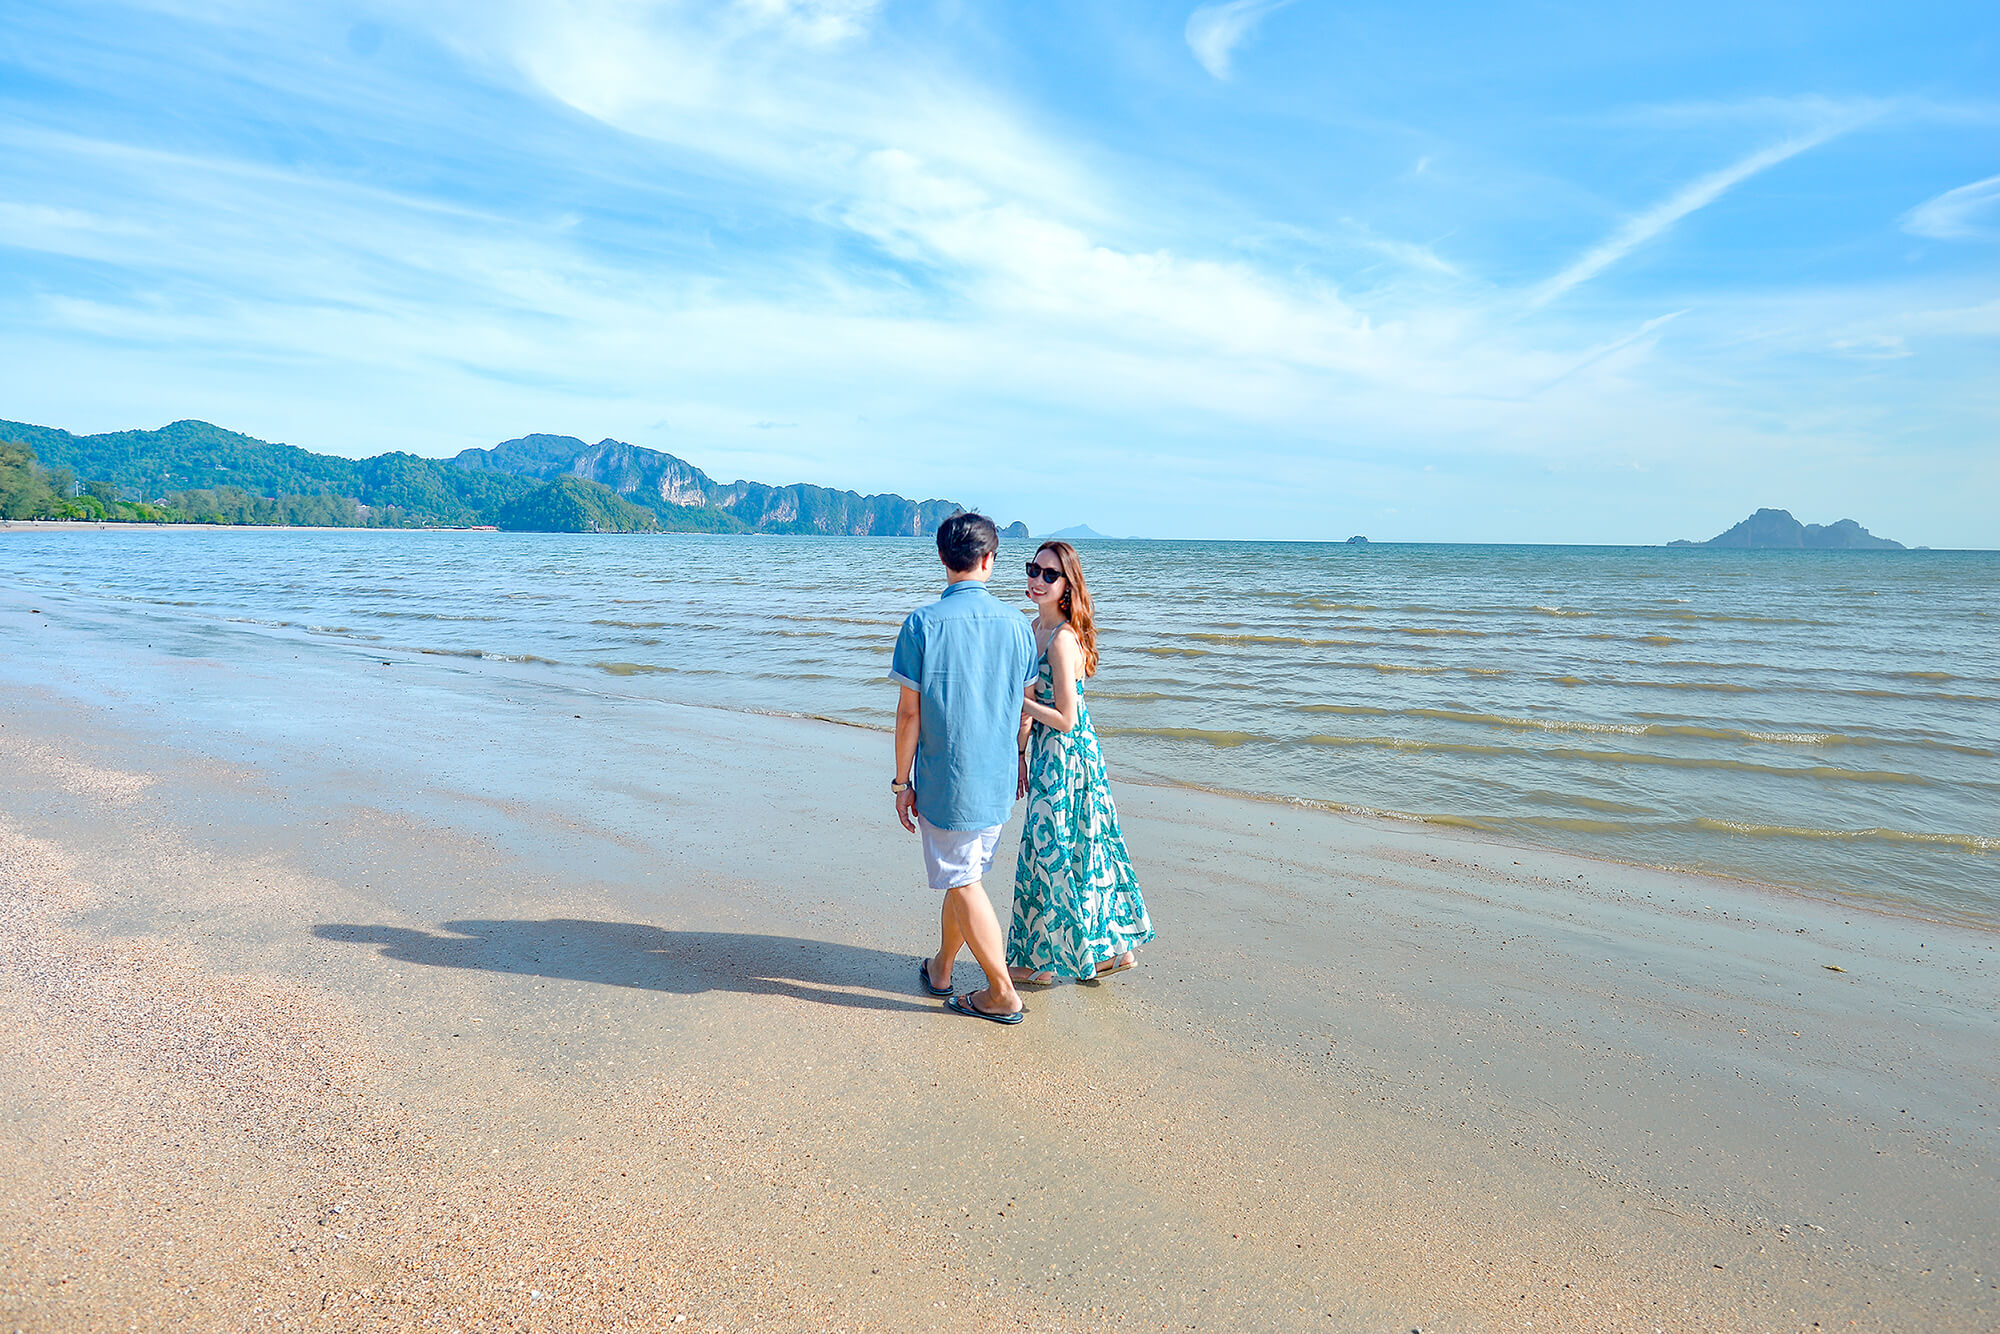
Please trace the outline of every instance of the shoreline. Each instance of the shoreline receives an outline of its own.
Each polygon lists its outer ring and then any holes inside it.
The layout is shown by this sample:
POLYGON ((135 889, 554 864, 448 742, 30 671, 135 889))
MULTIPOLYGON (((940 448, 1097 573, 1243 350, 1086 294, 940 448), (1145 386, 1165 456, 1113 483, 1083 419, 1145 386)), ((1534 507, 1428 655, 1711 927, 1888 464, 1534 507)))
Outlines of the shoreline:
POLYGON ((162 531, 207 530, 297 532, 496 532, 504 531, 494 526, 447 527, 395 527, 364 525, 275 525, 207 523, 203 522, 165 523, 146 521, 19 519, 0 519, 0 531, 64 531, 101 530, 162 531))
MULTIPOLYGON (((1706 551, 1736 555, 1774 552, 1781 555, 1806 554, 1835 557, 1859 555, 1993 555, 1999 548, 1905 547, 1901 552, 1858 548, 1716 548, 1699 542, 1609 543, 1463 542, 1459 541, 1372 539, 1359 547, 1344 538, 1196 538, 1106 537, 1081 540, 1088 544, 1226 544, 1367 549, 1371 548, 1458 547, 1568 551, 1706 551)), ((125 529, 265 529, 294 532, 337 531, 462 532, 511 531, 490 526, 400 528, 322 525, 284 525, 123 522, 88 520, 0 520, 0 529, 36 530, 125 529)), ((763 532, 729 533, 665 529, 653 532, 609 533, 553 533, 562 536, 795 537, 825 538, 857 535, 833 533, 806 534, 763 532)), ((868 540, 903 537, 895 534, 862 535, 868 540)))
MULTIPOLYGON (((694 1328, 955 1328, 968 1301, 995 1327, 1519 1329, 1987 1328, 2000 1313, 1992 1191, 2000 1181, 2000 1009, 1991 932, 1870 916, 1718 881, 1194 790, 1117 786, 1161 936, 1134 974, 1030 995, 1030 1022, 1006 1031, 945 1016, 908 979, 936 906, 870 782, 882 739, 854 728, 528 684, 448 663, 183 659, 56 628, 0 648, 0 836, 16 936, 1 1019, 23 1058, 0 1082, 22 1118, 0 1128, 3 1312, 33 1327, 94 1327, 113 1309, 213 1325, 412 1322, 606 1329, 672 1311, 694 1328)), ((992 884, 1004 914, 1010 839, 992 884)))

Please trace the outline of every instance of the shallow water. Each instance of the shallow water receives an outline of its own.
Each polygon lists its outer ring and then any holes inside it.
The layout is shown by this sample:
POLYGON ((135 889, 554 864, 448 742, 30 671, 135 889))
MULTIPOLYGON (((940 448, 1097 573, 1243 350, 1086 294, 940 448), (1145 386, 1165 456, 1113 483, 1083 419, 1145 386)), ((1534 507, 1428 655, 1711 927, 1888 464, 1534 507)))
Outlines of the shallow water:
MULTIPOLYGON (((2000 923, 2000 553, 1732 552, 1686 549, 1098 542, 1082 548, 1103 631, 1104 666, 1088 692, 1115 773, 1399 813, 1625 860, 1688 866, 2000 923)), ((102 530, 0 534, 0 581, 46 599, 107 635, 137 634, 188 656, 285 651, 305 636, 337 652, 461 656, 485 673, 524 674, 588 689, 888 726, 895 695, 884 674, 897 623, 939 583, 931 545, 907 539, 581 536, 443 532, 102 530)), ((999 584, 1012 595, 1029 545, 1005 550, 999 584)))

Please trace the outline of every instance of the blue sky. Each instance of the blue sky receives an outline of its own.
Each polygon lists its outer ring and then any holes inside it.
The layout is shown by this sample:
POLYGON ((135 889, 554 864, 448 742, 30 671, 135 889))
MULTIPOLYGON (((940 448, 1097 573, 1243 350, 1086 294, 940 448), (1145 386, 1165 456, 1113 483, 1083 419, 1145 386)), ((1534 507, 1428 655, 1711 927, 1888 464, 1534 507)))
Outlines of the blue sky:
POLYGON ((12 1, 0 9, 0 416, 93 432, 195 417, 324 452, 445 454, 538 430, 666 448, 716 475, 956 498, 1043 530, 1074 523, 1147 536, 1650 542, 1711 535, 1763 504, 1931 545, 2000 547, 2000 11, 1990 4, 1421 5, 1252 0, 1217 5, 866 0, 279 3, 12 1))

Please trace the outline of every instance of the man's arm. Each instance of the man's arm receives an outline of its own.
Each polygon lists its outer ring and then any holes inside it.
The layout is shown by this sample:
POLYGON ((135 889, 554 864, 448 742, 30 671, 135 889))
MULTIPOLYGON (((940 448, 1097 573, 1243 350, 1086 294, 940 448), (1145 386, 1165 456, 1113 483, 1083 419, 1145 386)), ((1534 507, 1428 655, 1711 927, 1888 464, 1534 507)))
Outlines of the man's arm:
POLYGON ((904 685, 900 692, 897 713, 895 737, 895 781, 905 785, 895 796, 896 814, 906 830, 914 832, 915 790, 911 785, 921 720, 921 698, 916 690, 904 685))

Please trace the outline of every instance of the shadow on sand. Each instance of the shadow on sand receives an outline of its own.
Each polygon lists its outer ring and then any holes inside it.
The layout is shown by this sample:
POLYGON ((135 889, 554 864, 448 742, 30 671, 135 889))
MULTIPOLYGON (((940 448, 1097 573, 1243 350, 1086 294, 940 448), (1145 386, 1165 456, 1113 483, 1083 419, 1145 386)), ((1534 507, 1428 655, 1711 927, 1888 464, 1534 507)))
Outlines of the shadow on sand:
POLYGON ((463 920, 443 923, 437 931, 378 925, 319 923, 311 933, 322 939, 380 947, 380 956, 390 960, 685 994, 720 991, 787 997, 839 1006, 882 1011, 935 1011, 937 1004, 846 990, 914 991, 916 956, 834 943, 768 935, 666 930, 650 925, 570 919, 545 920, 463 920))

